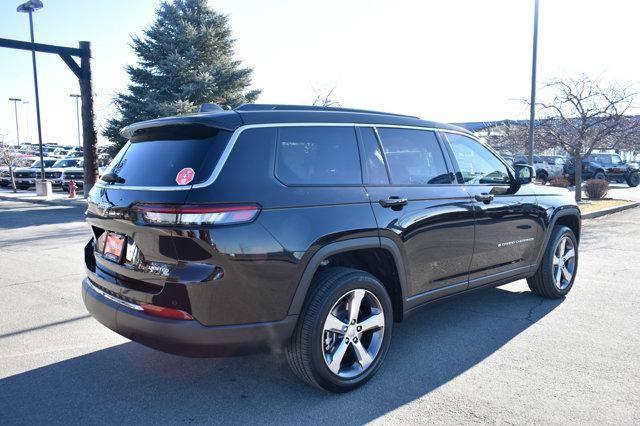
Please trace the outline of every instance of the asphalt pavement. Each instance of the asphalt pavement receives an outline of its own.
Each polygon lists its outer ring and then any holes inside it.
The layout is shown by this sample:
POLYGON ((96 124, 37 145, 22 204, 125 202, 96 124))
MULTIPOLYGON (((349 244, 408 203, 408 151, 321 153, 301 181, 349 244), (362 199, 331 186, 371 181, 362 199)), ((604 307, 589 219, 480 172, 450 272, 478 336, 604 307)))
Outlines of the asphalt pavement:
POLYGON ((531 294, 524 281, 480 291, 428 307, 395 326, 390 353, 378 375, 364 387, 346 395, 331 395, 305 386, 294 377, 281 354, 219 359, 191 359, 160 353, 118 336, 87 315, 80 296, 83 248, 89 237, 82 202, 59 206, 36 201, 0 200, 0 424, 212 423, 217 424, 275 423, 282 424, 321 423, 449 423, 640 424, 640 267, 637 237, 640 233, 640 208, 584 222, 577 281, 566 300, 544 300, 531 294))

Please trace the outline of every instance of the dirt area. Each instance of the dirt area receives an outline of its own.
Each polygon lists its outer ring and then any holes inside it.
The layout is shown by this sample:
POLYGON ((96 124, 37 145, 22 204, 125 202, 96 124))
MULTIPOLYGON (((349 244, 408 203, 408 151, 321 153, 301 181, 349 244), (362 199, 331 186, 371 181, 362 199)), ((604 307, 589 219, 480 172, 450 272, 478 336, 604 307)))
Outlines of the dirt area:
POLYGON ((612 199, 592 200, 585 199, 579 206, 581 213, 587 213, 597 211, 629 204, 633 203, 633 201, 612 199))

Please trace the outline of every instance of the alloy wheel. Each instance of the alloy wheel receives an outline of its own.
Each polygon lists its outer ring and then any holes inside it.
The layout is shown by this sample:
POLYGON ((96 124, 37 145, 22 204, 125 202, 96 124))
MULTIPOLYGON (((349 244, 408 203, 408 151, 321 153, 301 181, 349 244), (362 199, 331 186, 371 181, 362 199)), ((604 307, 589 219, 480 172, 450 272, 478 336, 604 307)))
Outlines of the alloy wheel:
POLYGON ((380 351, 384 337, 385 313, 379 300, 372 292, 362 289, 355 289, 346 293, 335 303, 325 319, 322 336, 322 343, 323 357, 327 366, 332 373, 343 379, 353 378, 365 372, 373 363, 380 351))
POLYGON ((574 243, 568 236, 564 235, 559 241, 554 251, 553 264, 553 278, 554 284, 558 290, 565 290, 570 284, 575 271, 575 255, 576 255, 574 243))

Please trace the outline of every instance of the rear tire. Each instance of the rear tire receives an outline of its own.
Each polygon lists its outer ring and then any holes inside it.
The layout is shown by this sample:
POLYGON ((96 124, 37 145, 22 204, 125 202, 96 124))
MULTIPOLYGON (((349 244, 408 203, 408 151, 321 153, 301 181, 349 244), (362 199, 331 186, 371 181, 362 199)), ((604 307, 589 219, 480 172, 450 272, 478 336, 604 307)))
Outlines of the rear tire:
POLYGON ((627 183, 629 187, 637 187, 640 183, 640 172, 632 172, 626 180, 627 183))
POLYGON ((602 172, 596 172, 594 175, 594 179, 606 180, 606 175, 602 172))
POLYGON ((565 226, 556 225, 553 229, 542 260, 534 276, 527 279, 528 284, 531 291, 540 297, 553 299, 564 297, 571 289, 575 280, 578 264, 578 242, 572 230, 565 226))
POLYGON ((373 377, 384 361, 390 343, 393 320, 392 304, 387 291, 379 280, 370 274, 360 270, 342 267, 332 267, 318 273, 312 283, 310 292, 289 345, 286 351, 287 359, 294 373, 307 384, 330 392, 343 393, 361 386, 373 377), (353 311, 351 307, 360 307, 353 311))

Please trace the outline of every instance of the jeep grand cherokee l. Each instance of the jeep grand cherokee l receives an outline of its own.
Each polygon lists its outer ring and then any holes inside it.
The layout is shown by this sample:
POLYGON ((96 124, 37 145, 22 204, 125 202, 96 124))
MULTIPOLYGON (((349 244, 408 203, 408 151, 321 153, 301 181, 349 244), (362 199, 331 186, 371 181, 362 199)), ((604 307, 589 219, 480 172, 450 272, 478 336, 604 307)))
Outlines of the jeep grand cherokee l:
MULTIPOLYGON (((622 183, 626 182, 629 187, 637 187, 640 183, 640 166, 636 163, 628 163, 622 160, 618 154, 613 154, 600 153, 596 154, 591 154, 582 160, 582 177, 584 180, 591 179, 599 179, 608 180, 609 182, 622 183)), ((564 165, 564 171, 572 184, 575 180, 575 166, 572 159, 564 165)))
POLYGON ((455 294, 526 278, 532 291, 545 298, 563 298, 571 289, 576 276, 581 219, 574 200, 566 189, 530 185, 533 169, 525 164, 512 169, 493 151, 461 128, 398 115, 353 110, 272 105, 247 105, 236 109, 153 120, 126 127, 121 133, 129 139, 89 195, 87 219, 94 236, 85 249, 86 277, 81 287, 86 308, 98 321, 125 337, 160 350, 189 356, 226 356, 265 350, 284 350, 294 372, 307 383, 334 392, 344 392, 366 383, 380 367, 388 350, 394 324, 424 304, 455 294))

